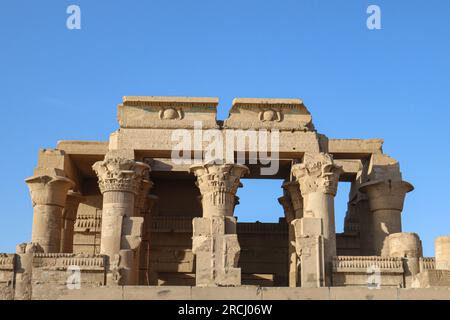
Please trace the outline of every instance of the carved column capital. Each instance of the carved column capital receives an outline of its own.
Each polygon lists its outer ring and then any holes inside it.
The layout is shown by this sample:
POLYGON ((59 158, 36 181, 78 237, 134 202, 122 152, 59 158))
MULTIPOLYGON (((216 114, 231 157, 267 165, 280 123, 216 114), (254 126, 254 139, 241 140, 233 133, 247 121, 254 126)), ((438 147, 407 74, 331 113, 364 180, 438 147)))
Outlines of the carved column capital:
POLYGON ((289 224, 295 219, 294 208, 293 210, 291 199, 287 196, 286 195, 278 198, 278 202, 282 205, 287 223, 289 224))
POLYGON ((219 191, 229 193, 235 195, 237 190, 241 186, 240 178, 249 172, 249 170, 246 166, 238 164, 205 164, 201 165, 195 165, 190 167, 191 172, 193 172, 197 178, 197 185, 203 195, 209 192, 219 191))
POLYGON ((150 166, 144 163, 120 157, 110 157, 107 155, 104 161, 97 162, 92 166, 97 175, 99 180, 99 187, 102 193, 110 191, 117 191, 130 192, 136 195, 138 194, 141 188, 141 182, 144 180, 149 180, 148 177, 150 166))
POLYGON ((369 200, 370 207, 372 211, 381 210, 397 210, 402 211, 405 197, 406 193, 407 193, 415 189, 409 182, 398 180, 391 180, 382 180, 370 181, 363 184, 361 186, 358 190, 365 194, 366 194, 369 200))
POLYGON ((71 190, 67 194, 67 198, 65 207, 62 211, 62 216, 63 220, 61 234, 61 252, 68 253, 73 253, 73 240, 74 226, 76 218, 79 205, 85 198, 78 192, 71 190))
POLYGON ((62 211, 66 204, 67 192, 75 186, 74 182, 67 178, 62 176, 39 175, 28 178, 26 182, 29 188, 33 205, 33 217, 32 242, 37 243, 43 248, 44 252, 53 253, 60 251, 61 243, 61 233, 63 218, 62 211))
POLYGON ((287 181, 289 182, 284 182, 282 186, 283 188, 289 196, 289 198, 292 204, 292 207, 294 211, 294 219, 303 217, 303 198, 300 189, 299 183, 296 181, 287 181))
POLYGON ((152 181, 148 179, 142 179, 139 192, 136 196, 135 201, 135 216, 138 216, 145 212, 149 211, 149 195, 150 197, 149 192, 153 185, 152 181))
POLYGON ((203 209, 207 216, 219 215, 232 216, 236 200, 236 193, 238 188, 242 186, 239 179, 250 171, 246 166, 238 164, 204 164, 202 165, 195 165, 190 168, 197 178, 197 182, 196 183, 200 190, 203 209))
POLYGON ((66 205, 63 211, 63 218, 67 220, 75 221, 76 219, 76 215, 79 204, 83 201, 84 201, 84 197, 78 192, 71 190, 69 190, 67 194, 66 203, 66 205))
POLYGON ((291 171, 293 175, 298 181, 300 185, 300 189, 303 196, 310 193, 319 192, 327 194, 336 195, 339 176, 342 171, 342 167, 335 164, 331 155, 326 153, 305 153, 304 159, 303 163, 293 165, 291 171))
POLYGON ((39 175, 41 176, 33 176, 25 180, 29 188, 30 193, 33 205, 55 205, 60 207, 64 207, 66 203, 66 198, 68 190, 74 187, 75 183, 71 180, 65 177, 59 176, 39 175))

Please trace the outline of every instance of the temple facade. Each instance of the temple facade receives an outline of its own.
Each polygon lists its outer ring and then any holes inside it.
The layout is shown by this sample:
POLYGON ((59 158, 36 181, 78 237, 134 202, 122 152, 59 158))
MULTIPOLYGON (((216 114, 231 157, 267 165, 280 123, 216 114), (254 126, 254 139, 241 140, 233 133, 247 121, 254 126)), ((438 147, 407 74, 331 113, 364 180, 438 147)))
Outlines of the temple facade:
POLYGON ((111 134, 109 141, 59 141, 54 149, 41 149, 33 175, 25 180, 33 207, 32 240, 18 245, 14 254, 0 254, 0 297, 4 299, 53 299, 95 288, 137 287, 168 288, 224 287, 267 288, 274 287, 297 288, 346 287, 377 288, 411 288, 450 287, 450 236, 438 237, 435 242, 435 257, 423 257, 420 236, 402 230, 402 213, 407 194, 414 189, 411 183, 403 180, 398 161, 383 153, 381 139, 332 139, 316 130, 310 113, 300 99, 234 99, 228 118, 222 121, 216 119, 217 98, 126 96, 118 107, 119 129, 111 134), (239 203, 238 189, 244 186, 241 179, 262 179, 280 180, 278 201, 284 212, 278 223, 240 222, 233 212, 239 203), (250 133, 242 144, 236 140, 252 130, 256 132, 275 133, 277 140, 269 143, 277 151, 267 155, 278 164, 276 172, 264 174, 267 164, 250 158, 254 149, 250 133), (351 184, 343 233, 336 233, 334 199, 342 182, 351 184), (215 162, 205 158, 212 139, 196 139, 199 123, 203 131, 210 130, 218 141, 226 141, 215 162), (174 159, 175 137, 192 136, 191 152, 183 154, 183 159, 174 159), (226 149, 230 144, 236 147, 231 153, 226 149), (238 162, 240 153, 247 158, 238 162))

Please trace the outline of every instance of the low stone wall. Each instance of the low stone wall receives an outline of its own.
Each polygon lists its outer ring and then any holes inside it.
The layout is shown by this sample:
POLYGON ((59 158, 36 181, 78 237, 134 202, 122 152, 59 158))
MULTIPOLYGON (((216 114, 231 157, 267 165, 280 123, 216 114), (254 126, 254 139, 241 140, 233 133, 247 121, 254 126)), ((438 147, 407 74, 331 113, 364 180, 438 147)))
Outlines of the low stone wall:
POLYGON ((9 300, 13 299, 14 295, 14 288, 13 286, 14 282, 14 278, 15 272, 14 274, 15 264, 15 254, 0 254, 0 300, 9 300))
POLYGON ((78 286, 82 288, 97 287, 104 286, 106 277, 105 270, 105 257, 97 255, 64 253, 25 253, 23 254, 0 254, 0 300, 17 300, 40 299, 55 299, 78 286))
POLYGON ((65 294, 58 297, 62 300, 182 300, 450 300, 450 288, 409 289, 397 288, 385 288, 377 289, 342 287, 306 288, 271 287, 246 286, 238 287, 188 287, 184 286, 180 287, 175 286, 157 287, 145 287, 126 286, 122 287, 111 287, 85 288, 78 290, 70 290, 65 294))
POLYGON ((31 283, 32 289, 32 299, 55 299, 70 290, 76 290, 77 282, 81 288, 89 287, 97 287, 105 285, 105 262, 103 256, 97 256, 77 254, 58 253, 52 254, 36 253, 33 258, 31 283))
POLYGON ((333 262, 333 287, 315 288, 303 288, 273 287, 246 285, 238 287, 155 286, 106 286, 105 257, 100 255, 65 253, 24 253, 20 254, 0 254, 0 300, 25 299, 43 300, 66 299, 116 299, 120 300, 145 299, 177 299, 188 300, 211 299, 237 300, 310 299, 330 300, 341 299, 401 299, 450 299, 450 270, 434 270, 432 260, 427 258, 422 261, 425 270, 419 274, 415 284, 421 289, 405 289, 403 281, 403 262, 401 258, 383 257, 373 257, 337 256, 333 262), (381 278, 381 288, 368 288, 370 275, 374 270, 370 267, 375 267, 381 278))
POLYGON ((366 287, 370 284, 377 286, 392 288, 404 287, 404 270, 402 258, 392 257, 368 256, 338 256, 333 258, 333 273, 332 282, 335 287, 349 286, 366 287))

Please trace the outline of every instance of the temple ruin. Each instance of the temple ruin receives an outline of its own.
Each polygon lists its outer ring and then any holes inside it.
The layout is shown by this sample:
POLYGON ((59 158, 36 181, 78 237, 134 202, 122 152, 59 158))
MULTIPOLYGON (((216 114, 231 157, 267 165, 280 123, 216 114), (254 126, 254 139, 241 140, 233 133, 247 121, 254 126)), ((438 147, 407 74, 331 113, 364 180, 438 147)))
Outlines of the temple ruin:
MULTIPOLYGON (((54 299, 74 295, 93 298, 108 297, 120 288, 154 288, 176 288, 180 298, 188 298, 182 291, 200 288, 215 288, 210 294, 224 288, 285 288, 288 298, 290 290, 340 287, 393 289, 450 287, 450 236, 438 237, 435 243, 435 257, 423 257, 420 237, 415 233, 402 232, 402 213, 404 202, 414 187, 402 178, 399 162, 382 152, 383 141, 379 139, 334 139, 316 131, 311 115, 300 99, 234 98, 228 119, 221 121, 216 119, 217 98, 126 96, 118 107, 119 129, 111 134, 109 141, 59 141, 54 149, 41 149, 33 175, 26 179, 34 211, 31 241, 17 245, 15 254, 0 254, 0 297, 4 299, 54 299), (193 133, 196 122, 201 122, 203 129, 214 129, 225 137, 227 131, 252 129, 278 132, 277 174, 261 176, 261 170, 265 165, 258 162, 199 162, 190 164, 173 162, 174 130, 193 133), (285 212, 277 223, 241 222, 233 213, 238 202, 237 192, 244 179, 281 179, 278 202, 285 212), (351 183, 343 234, 335 232, 334 198, 340 182, 351 183), (89 297, 89 290, 97 293, 89 297)), ((253 151, 247 141, 236 150, 248 155, 253 151)))

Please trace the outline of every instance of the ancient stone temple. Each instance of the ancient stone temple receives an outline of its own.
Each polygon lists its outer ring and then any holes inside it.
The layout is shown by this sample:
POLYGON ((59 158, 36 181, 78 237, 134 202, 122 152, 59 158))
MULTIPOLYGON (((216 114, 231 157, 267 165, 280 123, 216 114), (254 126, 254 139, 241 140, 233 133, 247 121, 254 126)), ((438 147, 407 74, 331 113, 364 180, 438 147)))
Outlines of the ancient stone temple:
POLYGON ((33 174, 25 180, 33 207, 33 221, 31 241, 17 245, 16 253, 0 255, 0 296, 4 299, 108 298, 127 299, 264 298, 335 298, 339 295, 366 296, 365 290, 385 298, 412 298, 413 294, 450 297, 450 236, 438 237, 435 243, 435 257, 423 257, 420 236, 402 230, 403 205, 414 185, 403 180, 399 162, 382 152, 383 140, 333 139, 317 131, 307 108, 300 99, 234 99, 228 118, 222 121, 216 119, 217 98, 126 96, 118 107, 119 129, 111 134, 109 141, 59 141, 54 149, 41 149, 33 174), (240 222, 233 212, 239 203, 238 189, 244 186, 241 179, 261 179, 281 180, 278 201, 284 212, 278 223, 240 222), (334 199, 341 182, 351 183, 343 233, 336 233, 334 199), (179 153, 181 137, 189 137, 189 149, 179 153), (213 160, 207 157, 214 139, 216 144, 213 160), (269 172, 268 158, 277 169, 269 172), (266 141, 265 157, 260 151, 266 141))

